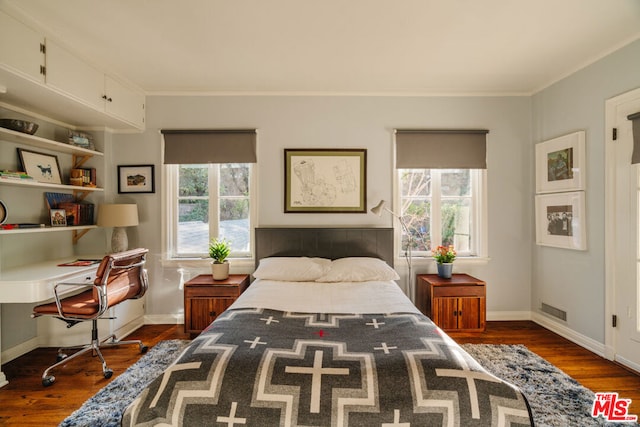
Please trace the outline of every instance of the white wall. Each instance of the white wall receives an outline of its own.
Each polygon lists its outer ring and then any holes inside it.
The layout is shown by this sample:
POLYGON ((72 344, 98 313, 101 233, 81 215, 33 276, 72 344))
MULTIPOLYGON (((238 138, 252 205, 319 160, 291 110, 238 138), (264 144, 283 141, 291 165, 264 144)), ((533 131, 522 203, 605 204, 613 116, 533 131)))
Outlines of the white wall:
MULTIPOLYGON (((128 195, 127 200, 139 203, 140 223, 131 239, 134 244, 150 248, 149 267, 151 281, 147 309, 149 316, 178 315, 182 312, 182 295, 176 266, 161 266, 161 211, 162 173, 159 130, 163 128, 256 128, 258 132, 258 225, 263 226, 306 225, 333 226, 391 226, 391 217, 378 218, 371 214, 283 214, 283 148, 366 148, 368 152, 367 205, 372 206, 381 199, 392 200, 393 175, 392 144, 394 128, 488 128, 489 253, 492 259, 484 264, 456 262, 456 271, 470 273, 488 282, 488 311, 499 313, 528 313, 530 308, 530 281, 532 240, 531 157, 530 132, 531 106, 529 97, 408 97, 206 96, 149 96, 147 100, 147 130, 141 135, 115 135, 113 147, 113 168, 118 164, 156 164, 156 190, 155 195, 128 195)), ((417 262, 415 273, 434 272, 433 261, 417 262)), ((395 266, 404 273, 404 263, 399 259, 395 266)), ((187 279, 199 271, 187 271, 187 279)))
POLYGON ((635 42, 555 84, 533 96, 533 132, 532 146, 529 151, 533 153, 533 144, 578 130, 586 130, 586 191, 587 251, 576 251, 538 246, 534 246, 532 280, 532 310, 539 311, 541 301, 567 311, 568 317, 565 326, 600 343, 604 343, 605 312, 604 297, 605 293, 604 250, 604 176, 605 100, 630 90, 640 87, 640 41, 635 42))

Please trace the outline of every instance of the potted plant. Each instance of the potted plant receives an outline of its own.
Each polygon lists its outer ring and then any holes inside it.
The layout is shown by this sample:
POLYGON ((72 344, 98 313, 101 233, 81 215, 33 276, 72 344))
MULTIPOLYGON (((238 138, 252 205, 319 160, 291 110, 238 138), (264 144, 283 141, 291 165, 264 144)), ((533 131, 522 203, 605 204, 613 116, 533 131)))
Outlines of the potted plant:
POLYGON ((209 248, 209 256, 213 259, 211 266, 212 275, 214 280, 224 280, 228 278, 229 274, 229 264, 227 260, 231 250, 230 247, 230 242, 223 238, 223 239, 214 238, 210 241, 209 248))
POLYGON ((453 261, 455 260, 457 254, 455 250, 453 244, 448 246, 439 246, 434 250, 432 252, 433 256, 437 263, 438 275, 443 278, 451 278, 452 274, 453 261))

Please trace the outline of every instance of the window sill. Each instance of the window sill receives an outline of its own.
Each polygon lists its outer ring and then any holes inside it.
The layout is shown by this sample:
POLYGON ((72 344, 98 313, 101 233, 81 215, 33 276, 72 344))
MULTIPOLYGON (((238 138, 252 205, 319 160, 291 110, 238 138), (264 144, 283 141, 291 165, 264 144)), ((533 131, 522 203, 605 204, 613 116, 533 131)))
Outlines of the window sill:
MULTIPOLYGON (((456 264, 461 264, 468 265, 472 264, 477 265, 484 265, 488 264, 491 258, 489 257, 457 257, 454 262, 456 264)), ((426 266, 435 263, 435 260, 431 257, 412 257, 412 266, 426 266)), ((395 261, 396 265, 402 265, 399 263, 406 263, 406 259, 403 257, 397 257, 395 261)))
MULTIPOLYGON (((163 267, 174 268, 207 268, 211 263, 211 258, 173 258, 169 259, 162 259, 161 264, 163 267)), ((231 266, 232 270, 253 271, 255 266, 254 258, 230 258, 228 260, 231 266)))

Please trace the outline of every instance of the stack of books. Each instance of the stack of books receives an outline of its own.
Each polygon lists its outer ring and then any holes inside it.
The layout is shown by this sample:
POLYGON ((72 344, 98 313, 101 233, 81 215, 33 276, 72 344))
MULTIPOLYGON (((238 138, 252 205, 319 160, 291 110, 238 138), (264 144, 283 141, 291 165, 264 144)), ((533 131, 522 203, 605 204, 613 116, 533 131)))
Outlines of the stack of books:
POLYGON ((17 171, 0 170, 0 179, 13 180, 33 180, 33 177, 30 176, 24 172, 18 171, 17 171))
POLYGON ((96 187, 96 168, 75 168, 70 170, 70 183, 71 185, 91 187, 96 187))
POLYGON ((68 226, 77 225, 93 225, 94 221, 95 205, 84 201, 76 202, 73 194, 45 192, 45 199, 49 209, 64 209, 67 223, 68 226))

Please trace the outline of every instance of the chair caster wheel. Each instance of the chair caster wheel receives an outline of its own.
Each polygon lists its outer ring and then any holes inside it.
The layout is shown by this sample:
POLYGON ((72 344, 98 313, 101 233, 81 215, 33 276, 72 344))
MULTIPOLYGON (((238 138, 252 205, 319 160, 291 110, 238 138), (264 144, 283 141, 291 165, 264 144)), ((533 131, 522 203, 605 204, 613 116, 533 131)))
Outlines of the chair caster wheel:
POLYGON ((67 358, 68 357, 67 354, 62 353, 58 353, 56 357, 56 362, 59 362, 67 358))
POLYGON ((144 345, 145 344, 140 344, 140 352, 143 354, 147 352, 148 350, 148 346, 144 345))
POLYGON ((53 376, 47 376, 42 379, 42 385, 46 387, 51 386, 55 381, 55 377, 53 376))
POLYGON ((105 369, 103 373, 105 379, 108 379, 112 377, 113 373, 114 372, 110 369, 105 369))

